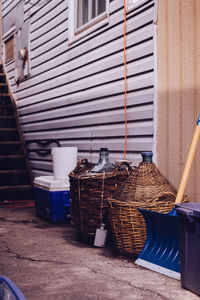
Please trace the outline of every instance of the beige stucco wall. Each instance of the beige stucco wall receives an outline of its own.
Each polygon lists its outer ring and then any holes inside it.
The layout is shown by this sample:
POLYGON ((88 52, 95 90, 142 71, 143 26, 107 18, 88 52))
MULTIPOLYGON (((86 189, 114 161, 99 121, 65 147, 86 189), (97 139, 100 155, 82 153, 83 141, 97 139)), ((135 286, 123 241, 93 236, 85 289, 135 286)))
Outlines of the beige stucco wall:
MULTIPOLYGON (((189 148, 192 138, 197 118, 200 111, 200 0, 159 0, 157 32, 158 70, 157 128, 157 163, 159 168, 170 180, 177 188, 179 184, 189 148)), ((188 185, 186 189, 191 201, 200 201, 200 142, 197 151, 189 177, 188 185)))

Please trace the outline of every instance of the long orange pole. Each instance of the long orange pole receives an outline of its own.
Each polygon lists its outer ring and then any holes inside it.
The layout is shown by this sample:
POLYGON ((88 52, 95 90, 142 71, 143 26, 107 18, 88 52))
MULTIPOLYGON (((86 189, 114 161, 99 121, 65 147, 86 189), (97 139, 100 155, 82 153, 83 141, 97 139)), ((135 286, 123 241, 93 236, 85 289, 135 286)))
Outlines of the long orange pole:
POLYGON ((126 108, 127 104, 127 89, 126 72, 126 0, 124 0, 124 76, 125 92, 124 108, 125 118, 125 137, 124 154, 124 160, 126 156, 127 144, 127 112, 126 108))

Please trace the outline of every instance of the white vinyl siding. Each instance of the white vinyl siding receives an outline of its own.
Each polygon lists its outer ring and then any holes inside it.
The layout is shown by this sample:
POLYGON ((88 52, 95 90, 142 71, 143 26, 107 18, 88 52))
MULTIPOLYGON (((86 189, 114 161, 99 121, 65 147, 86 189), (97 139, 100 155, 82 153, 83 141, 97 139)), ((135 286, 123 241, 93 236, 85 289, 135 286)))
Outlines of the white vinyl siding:
MULTIPOLYGON (((52 170, 51 155, 41 156, 37 150, 48 149, 54 145, 42 146, 36 141, 51 140, 58 140, 62 146, 78 146, 78 158, 87 158, 94 162, 98 160, 98 154, 100 147, 108 147, 111 161, 123 158, 125 129, 124 120, 124 39, 123 35, 124 29, 124 12, 123 1, 119 0, 110 1, 109 8, 109 23, 103 25, 71 44, 68 39, 69 35, 68 27, 69 17, 68 0, 52 0, 37 8, 37 12, 31 15, 30 3, 26 1, 24 10, 25 20, 30 22, 30 49, 31 79, 21 83, 16 89, 14 77, 14 63, 5 66, 18 107, 20 119, 25 138, 29 142, 30 160, 35 176, 44 175, 49 175, 52 170)), ((137 164, 140 160, 140 151, 152 151, 154 138, 154 113, 155 61, 154 52, 155 40, 153 19, 155 12, 154 0, 149 0, 127 13, 126 32, 127 87, 127 104, 128 138, 126 158, 137 164)), ((3 3, 3 12, 9 1, 3 3)), ((8 8, 5 9, 9 15, 8 8)))
POLYGON ((146 0, 126 0, 126 9, 129 13, 130 10, 134 9, 139 6, 140 6, 146 2, 146 0))

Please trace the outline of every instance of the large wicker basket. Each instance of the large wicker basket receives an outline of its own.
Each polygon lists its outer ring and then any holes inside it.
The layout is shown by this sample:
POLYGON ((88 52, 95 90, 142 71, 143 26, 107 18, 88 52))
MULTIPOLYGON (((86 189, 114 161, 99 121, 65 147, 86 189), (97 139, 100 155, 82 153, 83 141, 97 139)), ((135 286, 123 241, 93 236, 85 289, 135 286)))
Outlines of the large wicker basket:
POLYGON ((130 164, 124 162, 118 165, 112 172, 94 173, 89 172, 93 165, 86 160, 85 160, 78 164, 76 169, 69 174, 70 182, 71 207, 72 219, 77 230, 77 234, 80 239, 87 242, 93 242, 95 236, 96 230, 102 222, 109 228, 108 215, 108 210, 107 212, 108 204, 108 197, 111 197, 114 193, 119 185, 129 176, 133 169, 130 166, 130 164), (126 166, 125 168, 121 165, 126 166))
MULTIPOLYGON (((156 164, 141 163, 129 177, 124 184, 122 189, 116 191, 115 196, 108 199, 109 203, 109 217, 112 229, 114 241, 117 248, 120 253, 130 256, 137 256, 143 248, 146 237, 146 225, 142 215, 138 210, 138 208, 151 210, 163 213, 167 213, 170 212, 175 202, 177 191, 173 185, 163 176, 155 165, 156 164)), ((183 202, 187 202, 187 199, 185 195, 183 202)))

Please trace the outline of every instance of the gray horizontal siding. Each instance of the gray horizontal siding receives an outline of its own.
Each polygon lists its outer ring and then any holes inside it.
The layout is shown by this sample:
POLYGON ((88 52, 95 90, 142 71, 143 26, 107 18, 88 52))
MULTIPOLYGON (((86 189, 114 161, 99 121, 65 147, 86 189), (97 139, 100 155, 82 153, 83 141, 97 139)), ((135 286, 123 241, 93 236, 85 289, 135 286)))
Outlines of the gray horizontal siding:
MULTIPOLYGON (((15 67, 14 63, 5 66, 12 90, 18 105, 20 119, 25 138, 28 143, 29 154, 34 176, 47 175, 52 172, 51 154, 47 152, 47 156, 41 156, 39 150, 50 150, 53 144, 41 146, 37 141, 44 140, 58 140, 62 146, 77 146, 79 151, 79 158, 87 158, 93 161, 98 161, 98 152, 100 147, 108 147, 110 151, 110 159, 114 161, 123 157, 124 147, 124 66, 123 49, 124 45, 123 34, 123 23, 124 13, 122 0, 115 0, 110 3, 110 15, 109 24, 100 28, 69 46, 68 39, 68 5, 67 0, 50 1, 42 6, 35 5, 34 10, 27 0, 24 7, 24 20, 30 20, 31 78, 21 83, 17 88, 15 82, 15 67)), ((154 84, 155 80, 154 69, 154 32, 153 28, 154 6, 155 1, 151 0, 127 14, 126 42, 127 78, 127 109, 128 131, 127 157, 136 165, 140 160, 140 151, 152 150, 154 133, 154 84)), ((9 16, 9 12, 19 2, 6 0, 3 4, 3 15, 9 16)))

